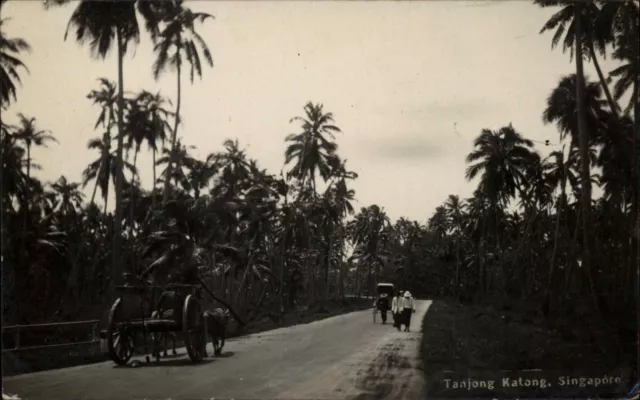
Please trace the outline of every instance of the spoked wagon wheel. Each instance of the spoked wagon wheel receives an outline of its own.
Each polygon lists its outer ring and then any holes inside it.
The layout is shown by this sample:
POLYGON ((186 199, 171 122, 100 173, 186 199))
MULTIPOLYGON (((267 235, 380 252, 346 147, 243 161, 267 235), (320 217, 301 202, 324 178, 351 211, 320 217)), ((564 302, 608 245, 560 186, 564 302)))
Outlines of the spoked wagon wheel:
POLYGON ((117 365, 126 365, 133 355, 135 344, 134 336, 124 323, 124 314, 122 298, 118 298, 114 303, 110 311, 107 332, 107 343, 109 356, 117 365))
POLYGON ((185 342, 185 346, 190 359, 195 363, 203 361, 206 343, 204 314, 202 313, 200 304, 193 295, 188 295, 185 300, 184 308, 182 318, 182 327, 184 332, 185 342))

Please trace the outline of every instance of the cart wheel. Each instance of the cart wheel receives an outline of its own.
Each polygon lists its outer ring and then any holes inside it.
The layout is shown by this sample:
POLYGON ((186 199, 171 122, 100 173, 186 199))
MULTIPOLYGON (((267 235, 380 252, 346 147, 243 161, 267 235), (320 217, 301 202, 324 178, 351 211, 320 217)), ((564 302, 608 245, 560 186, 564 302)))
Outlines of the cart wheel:
POLYGON ((373 322, 375 325, 377 318, 377 314, 378 314, 376 309, 374 309, 373 312, 373 322))
POLYGON ((123 322, 123 311, 122 298, 118 298, 114 303, 110 311, 107 332, 107 343, 109 356, 117 365, 126 365, 133 355, 135 344, 134 337, 128 328, 123 322))
POLYGON ((205 339, 205 328, 204 317, 199 303, 193 295, 188 295, 185 300, 182 323, 185 339, 185 345, 190 359, 195 363, 202 361, 204 357, 204 352, 206 344, 205 339))

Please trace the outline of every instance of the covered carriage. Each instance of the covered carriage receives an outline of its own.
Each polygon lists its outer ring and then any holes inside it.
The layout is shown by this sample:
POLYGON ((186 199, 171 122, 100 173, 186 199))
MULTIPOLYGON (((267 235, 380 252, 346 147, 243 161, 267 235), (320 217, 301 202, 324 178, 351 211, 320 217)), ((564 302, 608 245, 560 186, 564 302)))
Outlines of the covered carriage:
POLYGON ((172 283, 162 286, 152 285, 140 276, 133 280, 129 274, 126 285, 116 287, 120 295, 113 304, 110 310, 106 335, 108 354, 117 365, 126 365, 135 354, 149 354, 149 342, 153 346, 151 353, 159 360, 159 337, 163 334, 174 333, 182 336, 189 358, 195 363, 202 361, 205 355, 206 339, 205 323, 201 302, 201 284, 182 284, 172 283))

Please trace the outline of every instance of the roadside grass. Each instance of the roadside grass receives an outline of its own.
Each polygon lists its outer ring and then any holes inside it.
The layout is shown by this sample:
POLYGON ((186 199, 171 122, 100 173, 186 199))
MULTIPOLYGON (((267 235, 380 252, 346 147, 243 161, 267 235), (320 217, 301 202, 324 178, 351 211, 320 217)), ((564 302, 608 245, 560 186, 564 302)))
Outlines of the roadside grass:
POLYGON ((547 320, 525 304, 512 304, 500 308, 488 305, 462 304, 454 300, 442 299, 433 301, 422 322, 421 355, 427 382, 444 371, 492 371, 537 369, 572 372, 587 369, 610 371, 621 367, 635 370, 636 351, 633 332, 629 335, 628 328, 624 331, 610 326, 609 320, 597 322, 591 316, 564 316, 553 321, 547 320))
MULTIPOLYGON (((371 300, 365 299, 348 298, 343 300, 331 300, 318 302, 310 306, 288 312, 282 317, 272 314, 266 313, 251 322, 241 332, 232 322, 228 328, 227 338, 231 339, 284 327, 308 323, 355 311, 371 308, 371 300)), ((95 355, 91 355, 91 348, 57 348, 48 350, 26 351, 15 353, 3 353, 2 360, 3 369, 2 376, 9 376, 96 363, 108 361, 109 357, 98 350, 95 355)), ((184 345, 179 341, 177 347, 184 345)))

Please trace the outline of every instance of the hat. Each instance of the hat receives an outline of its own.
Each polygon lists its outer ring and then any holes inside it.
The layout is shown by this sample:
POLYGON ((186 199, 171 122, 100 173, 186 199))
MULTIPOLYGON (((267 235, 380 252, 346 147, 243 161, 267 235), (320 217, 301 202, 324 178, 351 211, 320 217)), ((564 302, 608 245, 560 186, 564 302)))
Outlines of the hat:
POLYGON ((411 297, 411 295, 409 291, 407 291, 404 293, 404 297, 407 298, 411 297))

